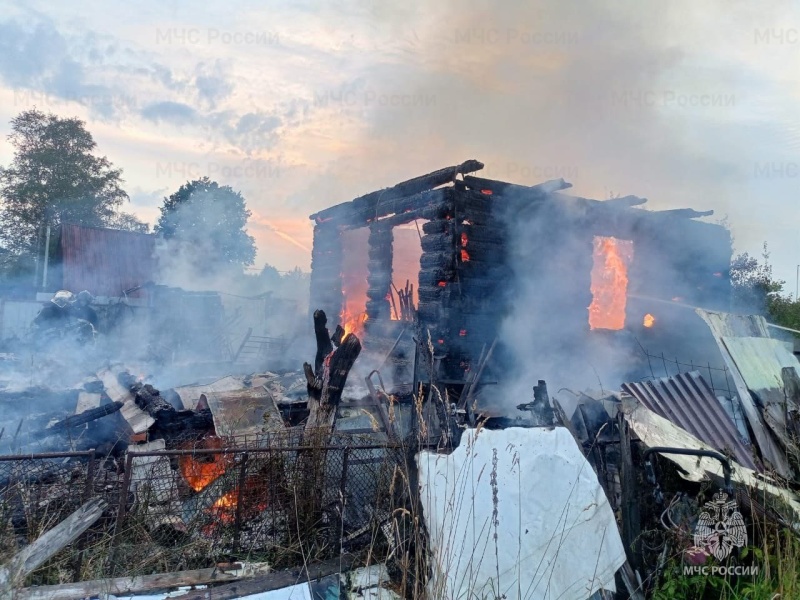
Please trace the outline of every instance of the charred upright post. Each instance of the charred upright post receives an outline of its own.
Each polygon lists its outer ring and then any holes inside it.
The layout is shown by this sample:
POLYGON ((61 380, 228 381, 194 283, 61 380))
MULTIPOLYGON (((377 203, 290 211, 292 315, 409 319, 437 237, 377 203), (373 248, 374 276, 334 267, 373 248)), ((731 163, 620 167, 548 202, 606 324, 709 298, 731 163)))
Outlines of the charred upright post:
MULTIPOLYGON (((323 310, 317 310, 314 314, 314 321, 317 343, 317 357, 322 357, 313 372, 309 363, 304 363, 304 371, 306 376, 310 415, 306 424, 306 429, 325 427, 332 428, 336 417, 336 412, 348 374, 361 350, 360 340, 353 334, 346 335, 336 349, 331 351, 333 347, 326 326, 327 318, 323 310)), ((337 327, 337 334, 341 336, 340 328, 337 327)))
POLYGON ((367 317, 365 328, 371 337, 383 338, 390 337, 384 325, 392 318, 389 296, 392 279, 393 245, 393 237, 392 228, 379 223, 370 224, 369 245, 369 273, 367 279, 368 284, 366 309, 367 317))

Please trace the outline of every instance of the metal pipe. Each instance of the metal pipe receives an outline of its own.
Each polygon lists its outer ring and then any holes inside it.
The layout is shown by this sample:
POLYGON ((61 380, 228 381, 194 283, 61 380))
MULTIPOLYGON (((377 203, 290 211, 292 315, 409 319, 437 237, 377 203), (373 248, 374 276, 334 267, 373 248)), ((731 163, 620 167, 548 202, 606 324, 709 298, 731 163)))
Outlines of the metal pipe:
POLYGON ((767 326, 770 327, 781 330, 798 334, 800 334, 800 330, 790 328, 777 325, 771 323, 767 323, 767 326))
POLYGON ((732 471, 729 460, 723 455, 717 452, 708 450, 667 447, 652 447, 645 450, 642 457, 646 464, 651 469, 652 465, 648 460, 649 455, 653 453, 683 455, 705 457, 716 459, 722 464, 725 483, 726 491, 732 492, 731 479, 732 471))

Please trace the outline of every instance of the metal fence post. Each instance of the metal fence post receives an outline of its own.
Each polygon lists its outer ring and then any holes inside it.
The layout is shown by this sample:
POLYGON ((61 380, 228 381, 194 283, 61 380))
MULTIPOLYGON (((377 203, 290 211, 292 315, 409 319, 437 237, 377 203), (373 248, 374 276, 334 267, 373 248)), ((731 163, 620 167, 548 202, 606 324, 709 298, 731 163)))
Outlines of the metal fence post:
POLYGON ((248 459, 248 454, 246 451, 242 456, 242 461, 238 478, 237 499, 235 514, 234 537, 233 552, 235 556, 238 552, 240 546, 241 528, 242 512, 243 494, 245 483, 248 459))
MULTIPOLYGON (((85 503, 91 498, 93 490, 93 484, 96 465, 94 452, 89 457, 86 474, 86 482, 82 501, 85 503)), ((81 574, 83 558, 86 544, 86 537, 89 533, 87 532, 80 536, 77 545, 77 553, 75 561, 73 581, 77 582, 81 580, 81 574)))
MULTIPOLYGON (((339 535, 343 536, 344 531, 345 513, 347 490, 348 473, 349 461, 350 447, 346 446, 343 451, 342 460, 342 471, 340 483, 340 526, 339 535)), ((340 546, 342 541, 341 536, 339 540, 340 546)))
POLYGON ((112 536, 111 547, 107 564, 107 568, 113 573, 115 565, 115 556, 119 541, 119 534, 126 515, 127 501, 131 482, 132 468, 132 463, 135 453, 127 452, 122 485, 118 501, 118 506, 117 515, 112 536))

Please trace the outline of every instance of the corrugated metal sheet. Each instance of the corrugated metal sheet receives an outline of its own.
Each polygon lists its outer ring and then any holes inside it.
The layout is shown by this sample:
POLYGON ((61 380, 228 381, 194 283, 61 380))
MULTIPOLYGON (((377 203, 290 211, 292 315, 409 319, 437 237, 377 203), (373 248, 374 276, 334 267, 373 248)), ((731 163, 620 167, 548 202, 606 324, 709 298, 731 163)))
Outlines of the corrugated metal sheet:
MULTIPOLYGON (((776 511, 781 517, 780 521, 791 527, 800 520, 800 497, 785 485, 776 480, 745 468, 738 468, 734 465, 732 480, 749 488, 752 491, 743 490, 737 495, 744 505, 755 509, 757 514, 765 515, 764 505, 768 505, 772 520, 776 511)), ((713 448, 639 403, 633 406, 623 401, 622 411, 636 436, 648 447, 673 447, 691 449, 708 449, 713 448)), ((689 480, 698 482, 708 480, 710 475, 720 483, 723 476, 721 462, 710 458, 669 454, 663 454, 665 458, 680 466, 685 473, 684 477, 689 480)))
MULTIPOLYGON (((155 269, 154 247, 155 249, 155 235, 109 229, 91 228, 74 225, 62 225, 60 242, 63 273, 62 287, 76 293, 82 290, 89 290, 93 295, 100 296, 119 297, 123 291, 153 280, 155 269)), ((134 292, 133 297, 142 295, 134 292)))
POLYGON ((794 397, 786 393, 782 372, 785 367, 800 372, 800 364, 793 352, 793 344, 779 340, 757 337, 722 337, 724 343, 749 390, 758 398, 765 422, 778 437, 782 444, 788 448, 793 446, 793 432, 787 430, 787 415, 797 414, 800 409, 794 397))
POLYGON ((729 454, 740 464, 753 470, 757 468, 752 457, 752 453, 742 442, 734 424, 699 372, 694 371, 666 378, 662 378, 651 381, 623 384, 622 389, 640 401, 645 407, 690 433, 708 445, 724 453, 729 454))
POLYGON ((741 403, 762 458, 784 478, 793 478, 793 472, 789 464, 786 454, 773 434, 767 426, 760 410, 753 399, 746 383, 724 341, 727 337, 753 337, 770 338, 764 317, 711 312, 697 308, 696 313, 707 323, 716 341, 722 357, 736 388, 741 403))

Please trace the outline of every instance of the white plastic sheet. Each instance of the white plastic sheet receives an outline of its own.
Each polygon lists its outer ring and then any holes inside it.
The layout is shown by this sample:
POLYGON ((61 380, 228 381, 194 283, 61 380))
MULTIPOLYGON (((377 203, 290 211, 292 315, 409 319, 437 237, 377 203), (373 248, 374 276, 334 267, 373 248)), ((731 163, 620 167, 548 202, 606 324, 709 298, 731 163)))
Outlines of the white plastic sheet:
POLYGON ((614 574, 625 561, 624 549, 612 511, 594 472, 568 431, 563 428, 511 428, 503 430, 467 430, 459 447, 449 457, 425 451, 418 455, 421 495, 425 521, 431 540, 433 575, 430 597, 452 599, 490 597, 533 600, 538 599, 584 600, 600 589, 615 591, 614 574))

